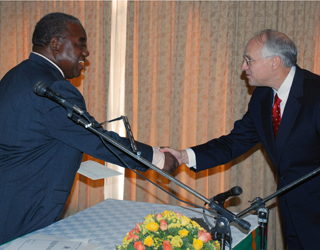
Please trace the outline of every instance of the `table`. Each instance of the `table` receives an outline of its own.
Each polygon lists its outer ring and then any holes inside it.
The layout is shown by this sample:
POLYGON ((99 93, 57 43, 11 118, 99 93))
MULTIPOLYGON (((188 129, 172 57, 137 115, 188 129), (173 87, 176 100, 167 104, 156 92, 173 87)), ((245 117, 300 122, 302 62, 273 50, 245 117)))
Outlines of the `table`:
MULTIPOLYGON (((191 218, 203 218, 202 209, 169 205, 158 204, 111 199, 107 199, 96 205, 57 222, 45 228, 39 230, 22 237, 28 237, 34 234, 40 234, 60 236, 71 238, 89 238, 89 244, 100 245, 96 250, 108 250, 115 249, 115 245, 121 245, 123 239, 128 232, 133 229, 137 222, 142 223, 147 215, 151 213, 161 213, 166 210, 178 212, 191 218)), ((252 235, 252 231, 258 227, 257 217, 254 215, 249 215, 243 218, 251 224, 251 230, 245 234, 238 229, 237 226, 231 223, 231 228, 233 240, 233 248, 246 237, 252 235)), ((210 218, 210 222, 214 223, 212 215, 207 213, 208 218, 210 218)), ((0 246, 0 250, 5 249, 10 243, 0 246)))

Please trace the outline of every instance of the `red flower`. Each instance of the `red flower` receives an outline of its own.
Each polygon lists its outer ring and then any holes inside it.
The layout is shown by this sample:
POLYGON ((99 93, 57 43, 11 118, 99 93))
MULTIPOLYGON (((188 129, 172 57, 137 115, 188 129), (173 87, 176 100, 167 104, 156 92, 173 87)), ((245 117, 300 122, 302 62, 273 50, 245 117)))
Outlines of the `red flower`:
POLYGON ((175 212, 179 219, 181 219, 179 218, 183 215, 181 213, 175 212))
POLYGON ((160 222, 160 229, 163 231, 167 230, 168 226, 168 224, 163 218, 160 222))
POLYGON ((128 240, 132 238, 134 241, 135 241, 140 238, 139 237, 139 236, 134 233, 135 232, 136 232, 134 229, 130 231, 128 235, 128 239, 127 237, 128 240))
POLYGON ((140 223, 136 223, 135 228, 134 226, 134 230, 138 235, 140 232, 140 223))
POLYGON ((211 234, 207 232, 204 230, 200 231, 198 233, 198 239, 199 239, 204 243, 208 242, 208 241, 212 240, 212 238, 211 234))
POLYGON ((158 213, 156 216, 157 221, 158 220, 163 217, 161 213, 158 213))
POLYGON ((164 240, 163 246, 163 250, 172 250, 172 248, 170 243, 167 239, 165 242, 164 240))
POLYGON ((138 250, 145 250, 145 247, 141 241, 136 241, 134 244, 134 248, 138 250))

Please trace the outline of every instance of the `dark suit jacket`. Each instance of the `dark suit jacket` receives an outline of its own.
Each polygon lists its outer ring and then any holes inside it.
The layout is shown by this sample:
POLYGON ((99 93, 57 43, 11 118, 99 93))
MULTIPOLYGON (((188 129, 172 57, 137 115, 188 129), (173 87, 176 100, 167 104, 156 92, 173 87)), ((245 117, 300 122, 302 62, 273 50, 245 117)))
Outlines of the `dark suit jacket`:
MULTIPOLYGON (((199 171, 223 164, 241 155, 261 141, 273 163, 278 177, 278 189, 320 167, 320 77, 308 71, 301 69, 297 66, 293 82, 282 118, 276 142, 273 135, 272 121, 271 117, 272 111, 273 89, 266 87, 257 87, 254 91, 246 113, 242 119, 236 122, 234 128, 230 134, 192 148, 196 154, 197 164, 197 171, 199 171)), ((279 200, 281 216, 289 212, 300 240, 305 249, 317 249, 319 245, 316 241, 320 226, 320 175, 285 194, 279 200)))
MULTIPOLYGON (((27 233, 46 226, 60 219, 62 212, 71 190, 75 175, 81 162, 83 152, 111 163, 120 164, 118 159, 104 146, 99 138, 81 126, 76 124, 68 118, 66 110, 58 104, 46 98, 36 95, 33 91, 34 84, 39 81, 45 81, 49 87, 85 111, 90 120, 95 121, 86 111, 85 102, 80 92, 62 76, 56 67, 42 57, 32 53, 30 58, 8 72, 0 82, 0 221, 0 244, 27 233)), ((140 166, 136 161, 118 151, 111 146, 128 165, 136 169, 146 171, 145 167, 140 166)), ((152 147, 137 142, 138 149, 142 152, 142 157, 152 162, 152 147)), ((99 129, 130 149, 129 141, 125 138, 121 138, 115 133, 99 129)))

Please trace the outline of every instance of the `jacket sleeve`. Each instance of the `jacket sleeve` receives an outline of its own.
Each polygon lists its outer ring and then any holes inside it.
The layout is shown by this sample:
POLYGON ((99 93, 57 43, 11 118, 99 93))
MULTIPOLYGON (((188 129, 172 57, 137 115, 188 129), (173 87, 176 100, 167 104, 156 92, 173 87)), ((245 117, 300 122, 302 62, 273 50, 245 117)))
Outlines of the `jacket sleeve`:
POLYGON ((227 135, 222 136, 219 138, 211 140, 205 143, 191 148, 194 150, 196 157, 196 162, 197 166, 196 171, 199 171, 207 169, 223 164, 227 163, 246 152, 258 143, 260 142, 260 140, 254 123, 252 119, 251 109, 249 103, 249 108, 245 115, 244 115, 242 119, 235 122, 233 130, 227 135))
MULTIPOLYGON (((144 166, 143 166, 130 156, 122 152, 115 147, 108 143, 106 143, 115 154, 108 149, 106 147, 98 136, 94 134, 82 126, 75 123, 68 117, 66 109, 48 98, 38 97, 43 99, 39 99, 41 107, 37 107, 42 114, 51 137, 57 139, 70 146, 92 156, 111 163, 123 166, 119 159, 124 160, 130 167, 144 171, 148 169, 144 166)), ((50 88, 72 103, 76 105, 82 110, 92 123, 99 124, 87 111, 84 99, 80 92, 69 82, 65 80, 53 82, 49 87, 50 88)), ((130 143, 128 139, 120 136, 114 132, 105 130, 99 126, 99 130, 124 146, 130 149, 130 143)), ((152 161, 153 152, 151 146, 138 142, 137 143, 138 150, 142 153, 141 156, 150 162, 152 161)))

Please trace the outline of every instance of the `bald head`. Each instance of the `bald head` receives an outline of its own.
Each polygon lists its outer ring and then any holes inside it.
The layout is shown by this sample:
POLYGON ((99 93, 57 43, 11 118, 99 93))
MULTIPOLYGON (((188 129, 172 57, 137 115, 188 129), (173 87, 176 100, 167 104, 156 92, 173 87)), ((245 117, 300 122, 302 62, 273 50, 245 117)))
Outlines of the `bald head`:
POLYGON ((296 65, 297 57, 297 52, 295 44, 283 33, 267 29, 260 32, 256 35, 247 43, 244 54, 244 60, 242 66, 242 70, 245 71, 250 86, 264 86, 271 87, 276 90, 278 90, 290 71, 292 66, 296 65))
POLYGON ((269 29, 265 29, 258 33, 254 38, 259 42, 263 44, 262 48, 260 52, 262 57, 273 56, 279 56, 284 67, 289 68, 295 65, 297 61, 297 49, 293 41, 286 35, 280 32, 269 29))

